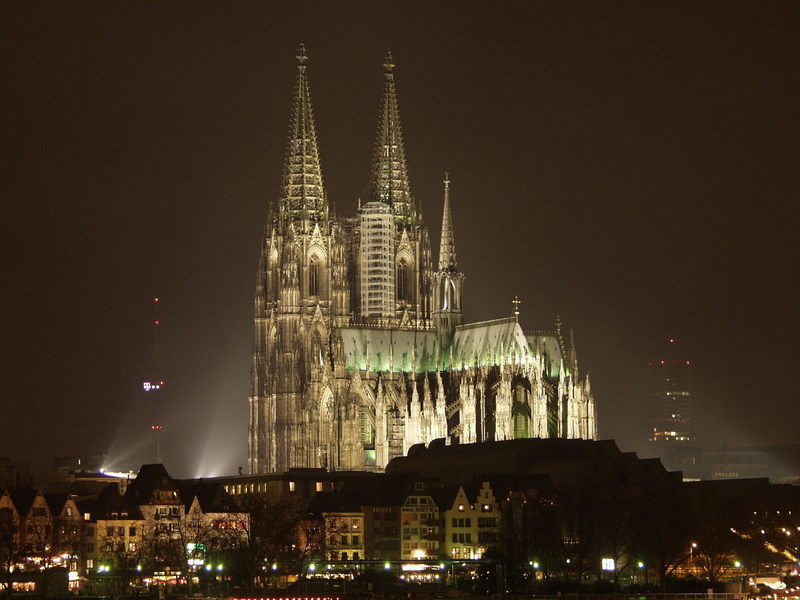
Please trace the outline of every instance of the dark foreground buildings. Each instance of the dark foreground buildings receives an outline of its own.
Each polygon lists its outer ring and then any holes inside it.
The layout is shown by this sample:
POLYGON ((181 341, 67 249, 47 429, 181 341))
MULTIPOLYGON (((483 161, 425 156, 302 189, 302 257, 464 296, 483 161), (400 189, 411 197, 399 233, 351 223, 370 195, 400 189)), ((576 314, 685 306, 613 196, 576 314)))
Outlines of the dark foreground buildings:
POLYGON ((659 461, 621 452, 612 441, 524 439, 448 446, 441 440, 412 447, 407 456, 394 459, 383 473, 300 468, 277 474, 251 474, 200 480, 174 480, 161 465, 146 465, 125 486, 85 480, 65 485, 58 494, 20 486, 0 492, 0 555, 9 556, 17 589, 31 589, 43 563, 64 571, 63 585, 100 593, 118 593, 121 584, 181 586, 200 585, 219 590, 234 581, 244 589, 287 584, 299 577, 352 579, 366 572, 377 572, 395 583, 424 582, 443 585, 478 586, 471 591, 492 591, 498 563, 508 578, 509 589, 526 590, 538 580, 557 581, 565 590, 604 581, 622 584, 669 581, 669 576, 706 578, 706 585, 750 573, 780 573, 797 568, 796 536, 800 534, 800 488, 759 479, 718 482, 683 483, 680 473, 666 471, 659 461), (495 568, 488 582, 482 576, 495 568))

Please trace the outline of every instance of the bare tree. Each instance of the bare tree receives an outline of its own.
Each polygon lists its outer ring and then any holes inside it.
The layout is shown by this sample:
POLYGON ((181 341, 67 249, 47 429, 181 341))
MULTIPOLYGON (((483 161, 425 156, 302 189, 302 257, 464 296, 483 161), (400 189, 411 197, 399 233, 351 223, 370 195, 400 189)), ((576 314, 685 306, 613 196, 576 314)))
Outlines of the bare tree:
POLYGON ((12 592, 13 569, 19 558, 19 524, 18 519, 14 511, 9 508, 2 508, 0 511, 0 567, 2 569, 4 584, 3 590, 6 598, 11 598, 12 592))
POLYGON ((156 539, 155 528, 155 523, 151 520, 137 522, 136 536, 129 536, 127 544, 123 536, 107 537, 103 549, 97 548, 101 553, 101 561, 107 565, 116 583, 116 595, 122 598, 126 598, 131 590, 131 585, 134 579, 151 559, 154 551, 154 543, 156 539))
POLYGON ((658 487, 654 486, 646 489, 642 497, 637 516, 639 525, 635 546, 641 553, 648 567, 652 566, 657 573, 662 591, 666 590, 667 578, 682 564, 689 558, 689 550, 691 541, 692 508, 685 495, 676 487, 670 486, 658 487))
POLYGON ((301 556, 307 557, 311 548, 307 541, 315 537, 307 531, 300 551, 299 535, 303 535, 305 512, 305 503, 300 499, 293 497, 274 498, 258 493, 237 499, 241 511, 250 515, 245 530, 233 540, 235 548, 232 549, 237 558, 237 562, 244 575, 248 592, 253 592, 255 588, 265 583, 275 585, 275 576, 280 572, 290 570, 296 572, 298 564, 308 563, 304 560, 297 560, 301 556))

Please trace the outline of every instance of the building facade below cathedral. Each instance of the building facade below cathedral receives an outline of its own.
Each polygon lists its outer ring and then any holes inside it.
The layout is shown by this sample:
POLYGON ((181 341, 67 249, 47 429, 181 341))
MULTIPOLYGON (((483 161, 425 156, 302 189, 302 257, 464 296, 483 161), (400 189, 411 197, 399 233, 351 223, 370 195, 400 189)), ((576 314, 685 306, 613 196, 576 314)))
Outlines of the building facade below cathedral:
POLYGON ((563 337, 559 319, 549 331, 525 331, 516 316, 464 325, 462 302, 465 276, 458 269, 451 215, 449 177, 444 180, 444 206, 438 262, 433 261, 428 231, 410 189, 391 56, 385 61, 384 83, 369 197, 359 203, 356 217, 341 217, 331 208, 325 194, 307 75, 307 57, 300 47, 283 187, 278 203, 272 206, 261 252, 255 296, 255 345, 252 359, 248 464, 251 473, 281 472, 293 467, 320 467, 339 470, 382 470, 391 458, 404 455, 412 445, 442 438, 449 444, 521 438, 596 438, 595 407, 587 376, 580 378, 572 336, 563 337))

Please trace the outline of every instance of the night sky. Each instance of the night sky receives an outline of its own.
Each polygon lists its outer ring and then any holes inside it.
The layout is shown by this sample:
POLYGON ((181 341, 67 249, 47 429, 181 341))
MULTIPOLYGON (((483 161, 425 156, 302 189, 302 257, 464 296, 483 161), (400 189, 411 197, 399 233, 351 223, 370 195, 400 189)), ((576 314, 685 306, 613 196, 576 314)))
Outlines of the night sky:
POLYGON ((386 48, 392 49, 412 186, 438 249, 443 171, 449 170, 459 266, 466 274, 466 321, 510 316, 514 294, 520 296, 523 325, 529 329, 550 327, 557 312, 575 332, 580 368, 589 371, 598 406, 600 436, 616 439, 623 450, 645 451, 650 387, 648 360, 658 359, 664 338, 674 336, 693 365, 701 441, 708 446, 798 442, 798 287, 797 210, 800 164, 800 5, 796 2, 442 2, 432 3, 260 2, 7 2, 1 4, 3 173, 2 410, 0 414, 0 455, 43 464, 55 456, 122 451, 128 440, 142 435, 139 380, 150 355, 150 298, 162 298, 162 359, 170 373, 171 393, 163 400, 164 460, 175 475, 231 473, 245 460, 254 278, 269 203, 279 195, 298 42, 305 40, 327 195, 340 213, 352 214, 369 180, 386 48))

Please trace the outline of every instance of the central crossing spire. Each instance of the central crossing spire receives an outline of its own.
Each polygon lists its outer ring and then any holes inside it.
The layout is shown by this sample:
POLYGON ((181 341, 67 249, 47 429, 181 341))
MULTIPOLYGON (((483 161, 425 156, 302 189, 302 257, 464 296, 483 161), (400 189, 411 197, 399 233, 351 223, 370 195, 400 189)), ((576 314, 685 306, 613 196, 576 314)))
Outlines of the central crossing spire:
POLYGON ((445 172, 444 187, 444 201, 439 258, 439 270, 442 271, 448 270, 455 271, 457 267, 455 245, 452 223, 452 216, 449 196, 450 184, 449 173, 445 172))

